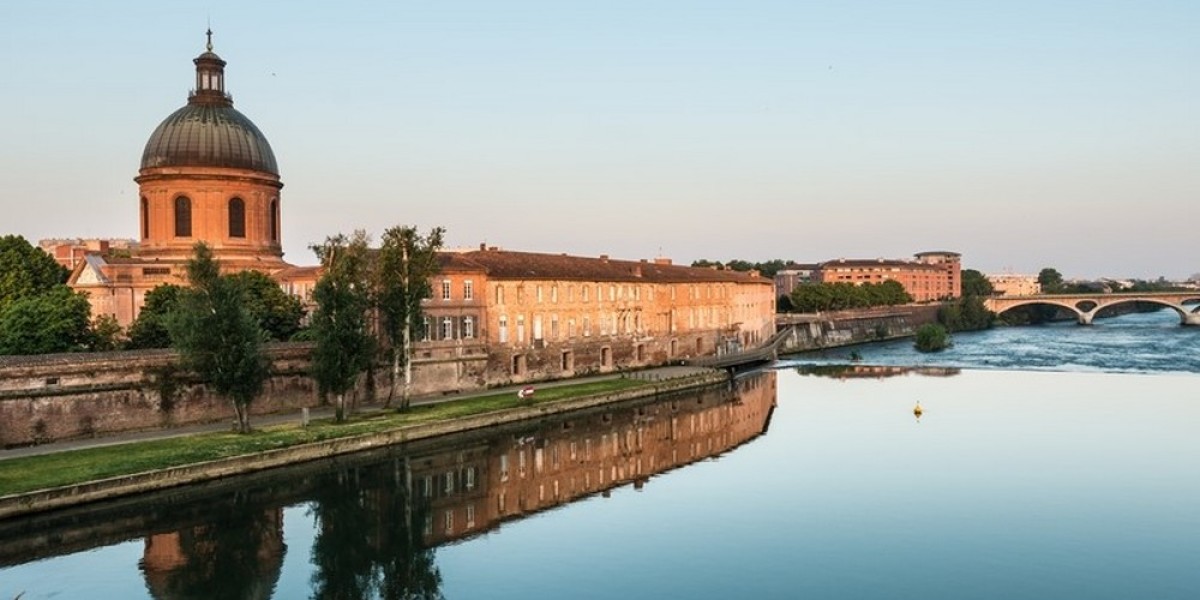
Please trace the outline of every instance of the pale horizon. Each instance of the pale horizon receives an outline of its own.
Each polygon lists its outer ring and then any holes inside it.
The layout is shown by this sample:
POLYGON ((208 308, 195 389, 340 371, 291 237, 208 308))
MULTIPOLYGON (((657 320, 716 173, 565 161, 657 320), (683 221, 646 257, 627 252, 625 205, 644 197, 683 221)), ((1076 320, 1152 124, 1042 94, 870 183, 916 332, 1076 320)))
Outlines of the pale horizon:
POLYGON ((691 2, 646 3, 617 1, 591 6, 549 2, 297 3, 268 7, 221 1, 193 7, 136 0, 113 7, 16 1, 0 7, 0 47, 10 59, 0 110, 5 116, 2 234, 39 238, 137 238, 137 171, 144 144, 159 121, 184 104, 209 20, 236 107, 256 123, 270 142, 281 165, 284 259, 300 265, 316 262, 307 246, 331 234, 364 228, 375 236, 393 224, 447 228, 447 245, 636 259, 666 256, 683 265, 698 259, 814 262, 845 258, 906 258, 928 249, 959 252, 965 268, 1030 275, 1051 266, 1068 278, 1182 279, 1200 271, 1194 240, 1200 196, 1200 77, 1200 5, 1184 2, 1073 3, 921 3, 691 2))

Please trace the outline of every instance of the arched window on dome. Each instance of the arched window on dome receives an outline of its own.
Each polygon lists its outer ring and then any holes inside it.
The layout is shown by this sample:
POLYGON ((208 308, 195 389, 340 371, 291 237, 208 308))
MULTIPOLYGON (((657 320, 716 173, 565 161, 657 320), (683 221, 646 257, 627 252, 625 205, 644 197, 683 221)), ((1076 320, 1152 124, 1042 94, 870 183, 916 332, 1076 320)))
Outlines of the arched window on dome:
POLYGON ((270 235, 270 239, 275 242, 279 242, 279 214, 278 199, 272 199, 269 211, 270 235))
POLYGON ((235 197, 230 200, 228 206, 229 238, 246 238, 245 215, 245 202, 240 198, 235 197))
POLYGON ((189 198, 185 196, 179 196, 174 200, 175 218, 175 237, 191 237, 192 233, 192 218, 191 203, 189 198))
POLYGON ((140 197, 141 230, 143 239, 147 239, 150 237, 149 230, 149 224, 148 201, 145 197, 140 197))

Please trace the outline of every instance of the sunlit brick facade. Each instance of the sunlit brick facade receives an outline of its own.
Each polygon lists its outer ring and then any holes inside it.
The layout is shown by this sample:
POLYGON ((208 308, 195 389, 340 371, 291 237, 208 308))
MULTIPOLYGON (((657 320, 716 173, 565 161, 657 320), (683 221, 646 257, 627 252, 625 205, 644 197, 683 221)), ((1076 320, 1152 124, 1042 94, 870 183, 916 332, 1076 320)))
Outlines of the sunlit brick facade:
POLYGON ((916 254, 915 261, 883 259, 838 259, 820 263, 813 273, 812 281, 824 283, 878 284, 888 281, 898 281, 916 302, 924 302, 951 299, 961 296, 961 263, 959 254, 951 252, 924 252, 916 254))

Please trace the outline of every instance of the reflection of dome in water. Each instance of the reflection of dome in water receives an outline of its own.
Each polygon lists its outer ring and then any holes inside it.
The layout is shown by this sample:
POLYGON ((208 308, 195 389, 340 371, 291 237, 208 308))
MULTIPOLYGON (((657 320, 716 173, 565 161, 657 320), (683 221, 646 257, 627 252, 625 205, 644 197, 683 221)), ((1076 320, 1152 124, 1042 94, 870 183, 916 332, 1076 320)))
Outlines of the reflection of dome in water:
MULTIPOLYGON (((271 598, 279 579, 286 549, 283 539, 282 511, 277 508, 226 519, 216 518, 212 524, 199 525, 166 533, 152 534, 146 538, 144 552, 140 565, 150 597, 162 600, 196 600, 216 598, 233 598, 253 600, 271 598)), ((244 510, 244 507, 230 507, 230 511, 244 510)))

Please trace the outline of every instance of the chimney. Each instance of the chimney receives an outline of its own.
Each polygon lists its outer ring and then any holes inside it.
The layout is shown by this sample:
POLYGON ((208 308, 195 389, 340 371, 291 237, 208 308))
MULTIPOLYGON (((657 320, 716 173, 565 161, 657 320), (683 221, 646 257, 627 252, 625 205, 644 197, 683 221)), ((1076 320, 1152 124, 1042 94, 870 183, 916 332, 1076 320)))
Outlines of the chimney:
POLYGON ((482 251, 486 251, 487 247, 486 248, 486 243, 481 242, 479 245, 479 250, 482 251))
POLYGON ((654 260, 654 264, 661 265, 672 265, 672 259, 665 257, 656 257, 654 260))
POLYGON ((607 263, 610 257, 606 254, 601 254, 599 258, 602 262, 607 263))

